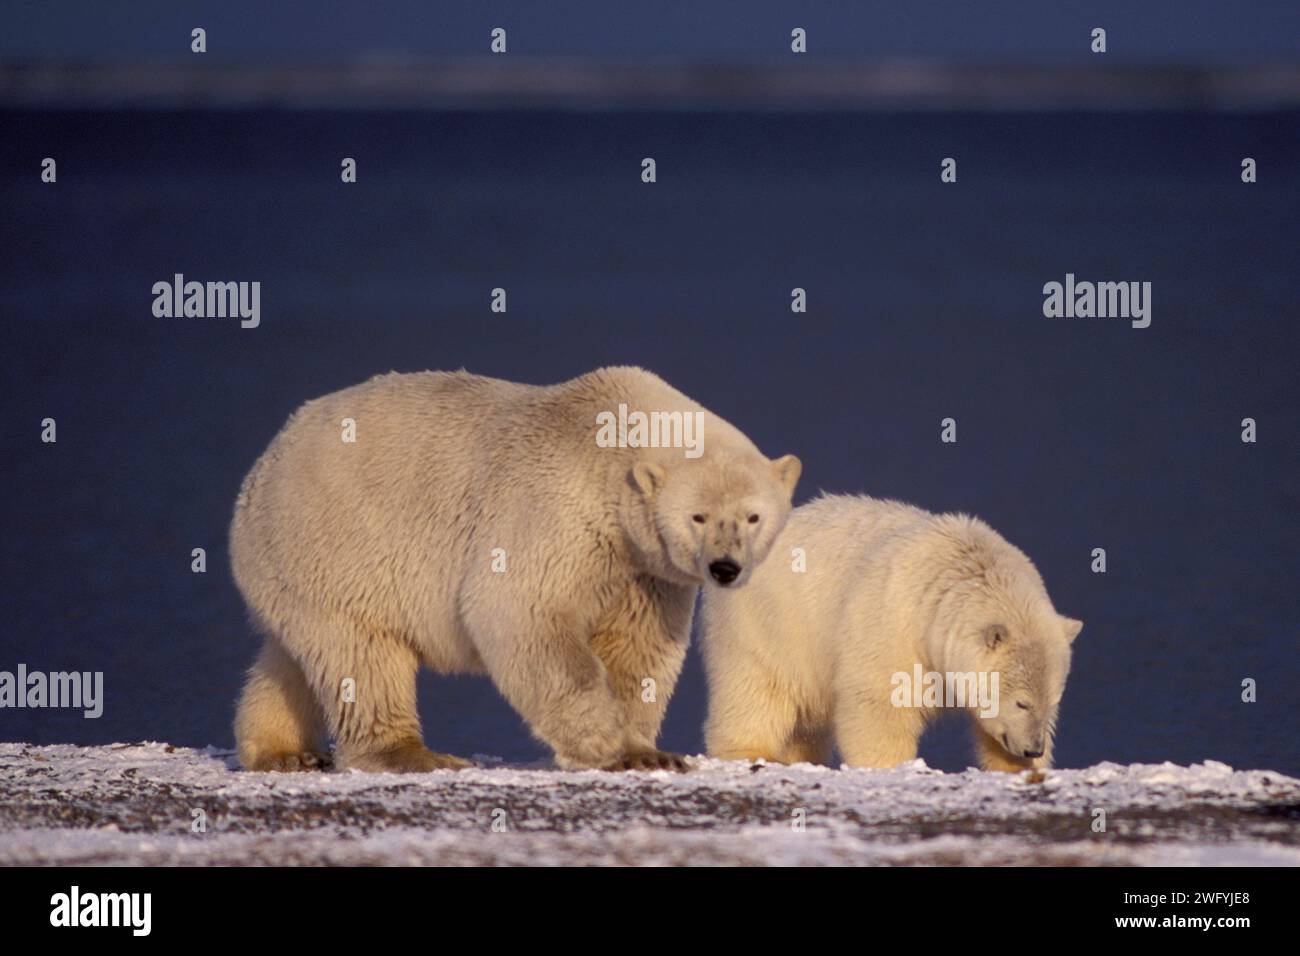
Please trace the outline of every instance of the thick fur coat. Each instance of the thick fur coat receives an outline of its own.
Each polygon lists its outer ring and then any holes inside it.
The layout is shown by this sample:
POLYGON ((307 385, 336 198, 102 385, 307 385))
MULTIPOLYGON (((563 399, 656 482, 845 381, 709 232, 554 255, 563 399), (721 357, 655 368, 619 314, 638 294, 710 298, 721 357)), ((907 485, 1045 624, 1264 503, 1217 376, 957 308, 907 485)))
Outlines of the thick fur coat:
POLYGON ((763 558, 787 517, 800 466, 793 455, 771 462, 739 431, 643 369, 609 367, 554 386, 525 385, 464 373, 389 374, 304 404, 290 419, 249 473, 238 495, 230 533, 233 574, 265 643, 240 698, 235 726, 239 757, 251 769, 292 769, 321 763, 327 735, 336 741, 335 762, 364 770, 411 771, 464 765, 424 747, 416 704, 416 670, 488 675, 564 767, 680 767, 680 758, 656 750, 657 733, 684 658, 698 589, 703 581, 741 585, 763 558), (702 414, 702 455, 689 458, 681 448, 601 444, 599 423, 622 405, 634 410, 702 414))
POLYGON ((862 497, 825 496, 793 511, 768 560, 743 591, 707 592, 702 605, 702 644, 710 688, 706 741, 709 754, 723 758, 826 763, 834 750, 851 766, 889 767, 914 758, 925 723, 952 703, 946 696, 938 708, 912 685, 918 673, 941 675, 944 680, 996 676, 997 714, 983 706, 969 706, 980 763, 987 769, 1013 770, 1050 766, 1053 734, 1070 664, 1071 644, 1083 624, 1056 613, 1034 564, 981 520, 960 515, 935 515, 905 504, 862 497))

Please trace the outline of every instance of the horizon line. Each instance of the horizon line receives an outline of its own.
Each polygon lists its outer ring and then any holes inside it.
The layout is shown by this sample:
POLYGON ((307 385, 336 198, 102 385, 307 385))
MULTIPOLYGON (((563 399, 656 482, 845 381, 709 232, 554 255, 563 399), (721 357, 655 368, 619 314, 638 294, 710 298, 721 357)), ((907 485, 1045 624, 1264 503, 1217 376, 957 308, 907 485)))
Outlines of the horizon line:
POLYGON ((593 60, 589 58, 511 56, 508 61, 480 55, 460 58, 364 57, 304 59, 270 65, 259 59, 178 57, 127 61, 101 58, 24 58, 0 60, 0 108, 231 109, 373 109, 884 110, 1023 111, 1048 110, 1286 110, 1300 107, 1300 63, 1283 61, 1242 64, 1149 62, 1096 67, 1083 62, 893 59, 791 63, 675 59, 593 60))

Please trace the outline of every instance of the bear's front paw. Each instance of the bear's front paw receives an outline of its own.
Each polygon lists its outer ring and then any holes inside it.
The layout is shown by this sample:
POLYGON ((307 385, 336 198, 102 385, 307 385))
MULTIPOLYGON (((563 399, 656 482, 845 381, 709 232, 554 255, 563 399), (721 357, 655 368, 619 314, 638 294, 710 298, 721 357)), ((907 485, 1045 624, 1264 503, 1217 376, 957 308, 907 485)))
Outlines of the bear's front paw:
POLYGON ((253 759, 246 769, 263 772, 297 772, 327 770, 334 766, 330 753, 318 751, 301 751, 303 752, 265 754, 253 759))
POLYGON ((611 771, 644 770, 670 770, 676 772, 685 772, 692 768, 684 756, 678 754, 656 750, 639 750, 626 753, 603 769, 611 771))
POLYGON ((344 769, 354 769, 368 772, 413 773, 428 772, 436 770, 459 770, 473 767, 471 763, 451 755, 432 752, 420 742, 407 742, 379 750, 347 753, 340 762, 344 769))

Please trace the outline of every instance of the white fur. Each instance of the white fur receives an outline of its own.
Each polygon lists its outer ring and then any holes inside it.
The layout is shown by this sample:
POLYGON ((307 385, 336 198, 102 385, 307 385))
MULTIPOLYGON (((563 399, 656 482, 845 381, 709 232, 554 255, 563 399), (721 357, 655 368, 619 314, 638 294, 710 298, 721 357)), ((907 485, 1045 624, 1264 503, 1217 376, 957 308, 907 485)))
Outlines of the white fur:
POLYGON ((961 515, 935 515, 905 504, 862 497, 825 496, 795 510, 766 561, 743 591, 707 591, 702 606, 702 643, 710 690, 706 745, 713 756, 791 762, 828 762, 833 745, 849 766, 888 767, 916 758, 918 739, 935 710, 893 706, 891 677, 900 672, 912 675, 918 662, 925 672, 998 672, 1000 711, 996 718, 975 718, 977 748, 983 767, 1006 770, 1050 766, 1052 734, 1070 663, 1070 643, 1083 625, 1057 614, 1031 561, 981 521, 961 515), (806 571, 794 571, 793 549, 806 553, 806 571))
POLYGON ((486 673, 565 767, 656 764, 655 738, 686 651, 696 594, 711 562, 726 556, 743 566, 741 583, 760 562, 786 519, 800 464, 791 456, 770 462, 733 426, 705 411, 703 457, 688 459, 681 449, 598 448, 596 415, 626 403, 632 410, 702 412, 701 407, 650 373, 634 368, 606 368, 545 388, 458 373, 389 374, 307 403, 292 416, 244 481, 230 530, 234 577, 266 642, 240 701, 235 733, 244 766, 274 770, 312 762, 326 731, 335 738, 339 763, 363 769, 420 770, 462 763, 422 747, 414 680, 421 664, 444 673, 486 673), (351 445, 340 438, 343 418, 355 419, 357 441, 351 445), (340 699, 343 679, 356 681, 356 702, 340 699), (503 549, 507 570, 494 572, 494 549, 503 549))

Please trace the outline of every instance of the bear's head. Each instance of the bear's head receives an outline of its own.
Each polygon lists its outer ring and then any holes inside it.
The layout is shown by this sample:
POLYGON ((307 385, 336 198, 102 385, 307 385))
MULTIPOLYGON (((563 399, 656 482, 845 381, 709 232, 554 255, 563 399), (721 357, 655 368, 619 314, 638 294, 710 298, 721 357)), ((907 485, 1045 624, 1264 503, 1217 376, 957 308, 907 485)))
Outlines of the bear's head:
POLYGON ((991 676, 998 675, 993 707, 970 706, 980 729, 1016 759, 1050 761, 1052 740, 1071 662, 1071 645, 1083 626, 1082 622, 1057 613, 1033 564, 1004 541, 1001 546, 980 572, 951 587, 941 600, 932 635, 932 646, 941 656, 944 671, 990 676, 986 686, 993 688, 991 676))
POLYGON ((757 452, 713 455, 697 459, 676 458, 642 459, 633 465, 627 478, 633 494, 622 523, 646 571, 680 584, 712 584, 722 587, 741 586, 765 557, 789 516, 793 492, 801 472, 801 462, 792 454, 771 461, 757 452))

